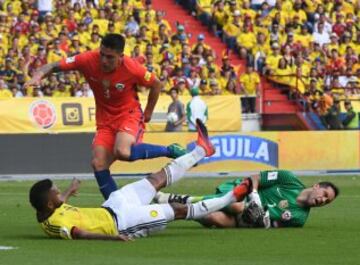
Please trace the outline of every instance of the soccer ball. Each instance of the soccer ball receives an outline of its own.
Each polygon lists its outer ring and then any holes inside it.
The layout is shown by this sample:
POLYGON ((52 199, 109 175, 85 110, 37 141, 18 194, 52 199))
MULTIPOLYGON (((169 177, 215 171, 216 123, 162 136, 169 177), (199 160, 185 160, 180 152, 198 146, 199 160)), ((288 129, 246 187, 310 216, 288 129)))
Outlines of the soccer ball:
POLYGON ((179 120, 179 119, 178 115, 174 112, 171 112, 167 114, 167 120, 168 122, 173 124, 179 120))

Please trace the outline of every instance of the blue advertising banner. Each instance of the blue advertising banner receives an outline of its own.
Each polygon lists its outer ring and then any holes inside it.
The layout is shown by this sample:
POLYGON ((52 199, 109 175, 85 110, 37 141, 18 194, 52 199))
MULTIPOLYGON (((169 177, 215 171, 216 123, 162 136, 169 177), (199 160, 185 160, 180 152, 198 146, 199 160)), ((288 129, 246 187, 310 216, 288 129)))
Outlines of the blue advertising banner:
MULTIPOLYGON (((201 161, 199 164, 203 164, 210 163, 218 161, 235 160, 243 160, 255 162, 270 165, 274 167, 278 167, 278 143, 267 139, 253 136, 231 135, 214 135, 216 136, 210 137, 211 141, 215 147, 216 151, 214 155, 201 161)), ((191 142, 187 147, 188 150, 192 150, 195 146, 195 142, 191 142)))

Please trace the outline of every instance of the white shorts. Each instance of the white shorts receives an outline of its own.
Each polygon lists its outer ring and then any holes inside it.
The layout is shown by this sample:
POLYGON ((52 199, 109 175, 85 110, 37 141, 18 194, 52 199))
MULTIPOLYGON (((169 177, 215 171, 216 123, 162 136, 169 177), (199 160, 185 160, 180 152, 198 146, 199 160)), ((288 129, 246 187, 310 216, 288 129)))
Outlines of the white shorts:
POLYGON ((165 229, 167 222, 174 220, 174 214, 173 210, 169 204, 157 204, 149 205, 156 194, 156 190, 147 179, 142 179, 142 180, 129 184, 118 190, 110 194, 109 198, 103 203, 102 207, 107 207, 112 209, 116 216, 117 225, 119 233, 135 237, 141 237, 146 236, 151 233, 165 229))

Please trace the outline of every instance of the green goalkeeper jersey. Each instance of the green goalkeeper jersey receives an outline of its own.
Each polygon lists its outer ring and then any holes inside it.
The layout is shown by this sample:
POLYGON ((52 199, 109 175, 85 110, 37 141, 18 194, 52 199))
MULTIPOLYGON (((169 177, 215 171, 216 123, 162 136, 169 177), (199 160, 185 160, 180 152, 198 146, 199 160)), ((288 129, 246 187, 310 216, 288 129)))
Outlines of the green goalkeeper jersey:
MULTIPOLYGON (((301 207, 297 204, 296 200, 298 196, 305 187, 300 181, 291 171, 279 170, 277 171, 264 171, 260 172, 260 181, 258 191, 263 207, 269 210, 272 223, 273 226, 298 227, 302 227, 305 223, 310 211, 310 208, 301 207)), ((227 192, 233 189, 237 185, 241 183, 242 177, 233 181, 224 183, 217 187, 216 193, 219 195, 227 192)))

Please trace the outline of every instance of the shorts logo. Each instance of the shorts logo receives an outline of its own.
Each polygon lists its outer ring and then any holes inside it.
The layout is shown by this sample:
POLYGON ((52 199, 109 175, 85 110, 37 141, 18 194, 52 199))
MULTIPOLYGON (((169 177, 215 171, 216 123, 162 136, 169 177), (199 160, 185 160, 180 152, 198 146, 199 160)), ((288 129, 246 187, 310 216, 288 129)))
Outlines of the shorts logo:
POLYGON ((65 64, 70 64, 75 62, 75 56, 71 57, 66 58, 65 62, 67 63, 65 64))
POLYGON ((287 200, 281 200, 278 205, 279 208, 283 209, 288 208, 289 204, 287 200))
POLYGON ((144 76, 144 80, 148 82, 149 80, 150 82, 151 77, 151 73, 148 71, 147 70, 144 76))
POLYGON ((61 105, 62 113, 63 124, 66 125, 77 125, 79 126, 83 124, 83 117, 81 104, 77 103, 65 103, 61 105))
POLYGON ((124 90, 125 86, 125 85, 121 83, 117 83, 116 82, 115 87, 117 90, 118 91, 120 92, 124 90))
POLYGON ((287 221, 289 221, 292 217, 291 212, 287 210, 284 212, 283 212, 281 216, 282 220, 287 221))
POLYGON ((31 104, 29 111, 30 117, 34 124, 43 129, 48 129, 52 127, 55 124, 56 120, 56 113, 55 106, 51 103, 45 100, 37 100, 31 104))
POLYGON ((156 217, 158 216, 158 212, 156 210, 152 210, 150 213, 150 216, 155 218, 156 217))

